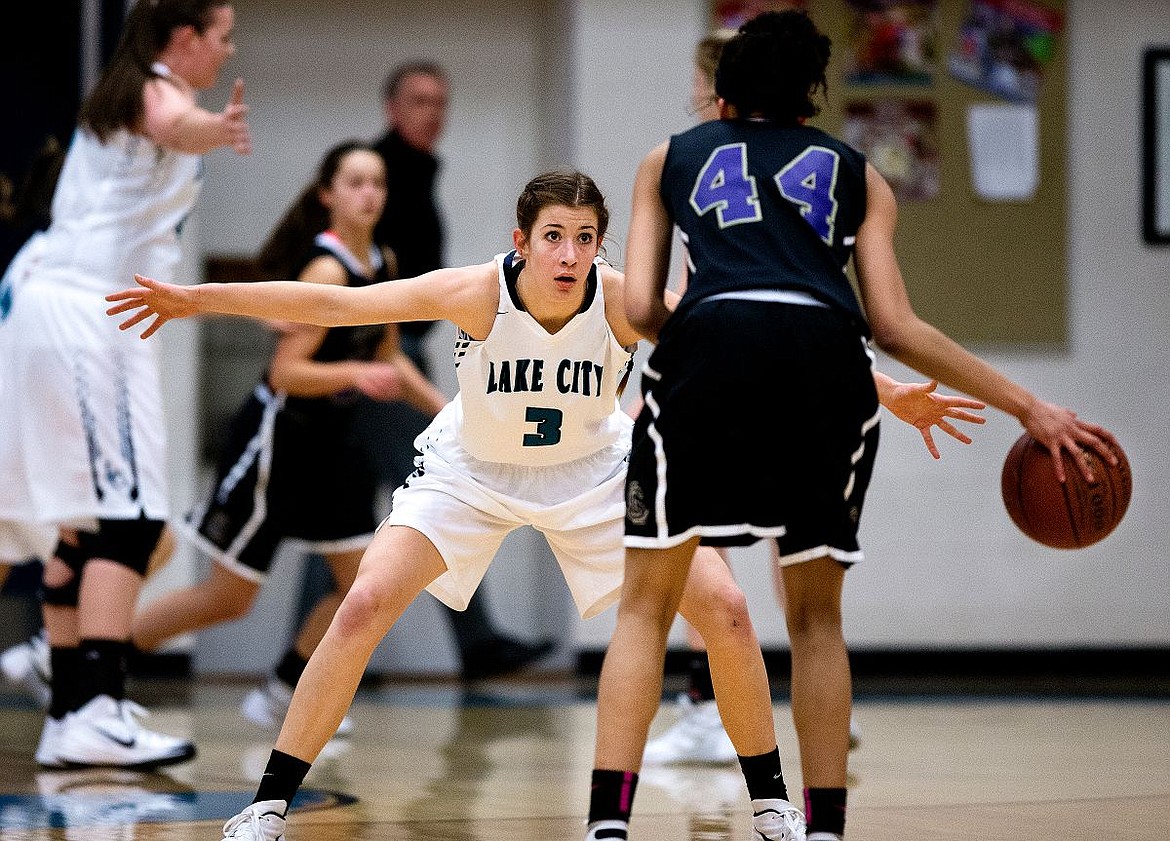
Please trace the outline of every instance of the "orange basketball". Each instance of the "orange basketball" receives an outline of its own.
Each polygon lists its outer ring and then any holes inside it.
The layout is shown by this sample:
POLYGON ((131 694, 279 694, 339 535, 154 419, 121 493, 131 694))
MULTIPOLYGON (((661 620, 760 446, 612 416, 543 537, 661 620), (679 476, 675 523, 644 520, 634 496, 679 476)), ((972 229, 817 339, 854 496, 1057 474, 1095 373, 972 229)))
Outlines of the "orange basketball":
POLYGON ((1082 548, 1097 543, 1113 531, 1123 518, 1131 498, 1132 482, 1129 463, 1123 450, 1115 449, 1120 462, 1115 466, 1103 461, 1093 450, 1084 450, 1096 481, 1088 483, 1068 453, 1062 453, 1067 481, 1063 485, 1056 479, 1049 451, 1025 432, 1010 449, 1004 463, 1001 479, 1002 496, 1011 520, 1029 537, 1049 547, 1067 549, 1082 548))

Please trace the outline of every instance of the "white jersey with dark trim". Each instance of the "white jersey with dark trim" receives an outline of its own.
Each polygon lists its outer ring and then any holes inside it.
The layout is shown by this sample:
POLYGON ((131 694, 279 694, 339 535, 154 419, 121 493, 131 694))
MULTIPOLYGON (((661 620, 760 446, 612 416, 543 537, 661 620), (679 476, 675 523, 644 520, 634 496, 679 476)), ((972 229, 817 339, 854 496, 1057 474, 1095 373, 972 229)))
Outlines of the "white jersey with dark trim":
POLYGON ((559 331, 551 335, 523 307, 515 291, 515 280, 523 263, 514 263, 515 252, 496 256, 500 293, 499 307, 490 334, 480 341, 460 332, 456 347, 457 374, 460 390, 451 407, 456 437, 469 454, 480 461, 535 466, 562 465, 612 446, 629 427, 618 401, 619 388, 632 363, 632 353, 618 342, 607 321, 598 258, 588 276, 583 308, 559 331))
POLYGON ((171 280, 180 258, 179 231, 200 192, 202 157, 161 148, 146 137, 121 129, 102 142, 86 129, 76 130, 60 176, 52 205, 52 223, 44 235, 41 261, 33 278, 102 294, 124 288, 136 272, 161 280, 171 280))

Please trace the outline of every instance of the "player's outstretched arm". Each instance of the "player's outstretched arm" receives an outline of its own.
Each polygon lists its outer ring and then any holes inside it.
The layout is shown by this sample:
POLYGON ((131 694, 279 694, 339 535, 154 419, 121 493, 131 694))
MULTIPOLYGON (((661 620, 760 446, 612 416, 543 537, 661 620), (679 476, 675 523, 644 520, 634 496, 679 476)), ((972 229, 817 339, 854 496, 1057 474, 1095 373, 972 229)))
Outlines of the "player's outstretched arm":
POLYGON ((933 380, 922 383, 902 383, 884 374, 874 371, 874 378, 881 404, 897 417, 920 431, 927 449, 935 459, 940 459, 941 455, 933 439, 932 431, 936 426, 945 433, 965 444, 971 443, 972 439, 951 423, 952 419, 978 424, 985 423, 986 418, 971 411, 986 408, 983 402, 967 397, 937 393, 938 382, 933 380))
POLYGON ((142 332, 142 338, 148 338, 169 320, 203 314, 237 315, 268 321, 285 321, 328 327, 348 325, 380 324, 408 320, 433 320, 450 319, 463 326, 464 312, 479 304, 468 278, 483 274, 479 266, 461 269, 441 269, 416 278, 356 287, 289 281, 272 281, 241 283, 207 283, 184 286, 162 282, 135 274, 136 286, 106 296, 106 300, 114 304, 106 313, 112 316, 131 313, 119 326, 125 330, 151 320, 142 332))
MULTIPOLYGON (((133 313, 118 326, 124 330, 132 328, 149 319, 153 319, 141 334, 143 339, 151 336, 169 320, 213 313, 332 326, 346 309, 346 299, 359 290, 347 287, 291 281, 274 281, 251 283, 213 283, 184 286, 162 282, 135 274, 137 286, 107 296, 106 300, 115 304, 106 311, 110 315, 133 313)), ((373 321, 353 323, 378 323, 373 321)))

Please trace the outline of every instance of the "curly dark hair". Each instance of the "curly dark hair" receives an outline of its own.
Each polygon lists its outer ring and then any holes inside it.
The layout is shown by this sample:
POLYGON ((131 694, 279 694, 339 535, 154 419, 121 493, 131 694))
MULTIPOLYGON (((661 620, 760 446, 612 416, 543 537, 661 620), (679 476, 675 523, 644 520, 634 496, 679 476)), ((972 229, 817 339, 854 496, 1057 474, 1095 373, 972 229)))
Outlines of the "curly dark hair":
POLYGON ((741 117, 758 116, 780 121, 792 122, 816 115, 820 109, 813 99, 818 89, 827 96, 826 72, 830 56, 831 39, 820 32, 804 10, 762 13, 743 24, 736 35, 724 46, 716 74, 715 88, 717 95, 733 106, 741 117))

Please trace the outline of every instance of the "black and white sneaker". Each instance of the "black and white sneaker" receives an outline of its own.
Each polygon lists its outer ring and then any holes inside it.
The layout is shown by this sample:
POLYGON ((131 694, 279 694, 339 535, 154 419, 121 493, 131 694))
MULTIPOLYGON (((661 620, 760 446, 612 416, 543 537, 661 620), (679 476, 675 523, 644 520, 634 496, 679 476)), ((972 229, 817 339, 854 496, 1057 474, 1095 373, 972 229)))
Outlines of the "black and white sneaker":
POLYGON ((628 837, 628 823, 620 820, 600 820, 588 825, 586 834, 585 841, 625 841, 628 837))
POLYGON ((188 740, 155 732, 142 727, 138 720, 148 715, 145 709, 131 701, 115 699, 107 695, 98 695, 80 709, 67 715, 56 739, 56 752, 59 762, 68 767, 112 767, 149 769, 183 762, 195 757, 195 746, 188 740))
POLYGON ((789 801, 782 799, 754 799, 752 803, 753 811, 751 840, 756 841, 806 841, 806 826, 804 815, 789 801))
POLYGON ((223 837, 232 841, 283 841, 283 834, 286 822, 287 803, 283 800, 271 800, 254 803, 226 822, 223 828, 223 837))

